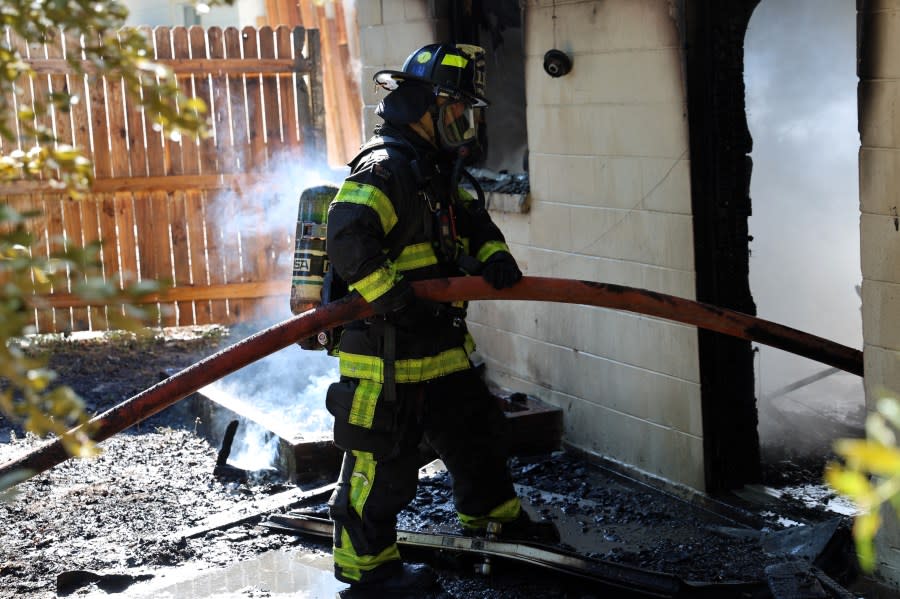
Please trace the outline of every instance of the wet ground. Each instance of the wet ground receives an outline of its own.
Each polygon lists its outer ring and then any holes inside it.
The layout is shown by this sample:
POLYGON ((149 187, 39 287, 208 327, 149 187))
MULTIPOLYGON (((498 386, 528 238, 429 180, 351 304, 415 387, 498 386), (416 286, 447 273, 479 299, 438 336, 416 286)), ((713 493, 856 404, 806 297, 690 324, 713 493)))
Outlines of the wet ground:
MULTIPOLYGON (((330 543, 276 532, 251 524, 231 527, 186 540, 172 540, 173 534, 216 514, 289 490, 290 484, 271 480, 249 484, 219 479, 212 475, 218 450, 194 434, 193 423, 176 420, 171 411, 166 411, 103 443, 104 454, 93 460, 71 460, 22 484, 0 506, 4 542, 0 544, 0 597, 112 596, 137 598, 139 590, 185 570, 213 574, 256 559, 261 566, 242 576, 234 597, 286 597, 263 575, 254 580, 252 572, 278 570, 283 559, 302 560, 327 577, 330 543)), ((842 516, 824 508, 833 497, 826 495, 810 500, 807 493, 793 491, 763 498, 771 505, 692 504, 629 479, 565 451, 548 455, 514 458, 511 465, 530 514, 559 524, 563 548, 610 562, 668 573, 687 580, 712 582, 762 580, 767 566, 784 561, 784 548, 772 543, 776 534, 796 523, 820 524, 842 516)), ((150 340, 65 341, 53 344, 53 363, 62 381, 76 389, 94 412, 102 411, 158 382, 164 372, 183 368, 239 339, 241 331, 203 331, 181 338, 169 335, 150 340)), ((607 597, 596 585, 510 564, 498 564, 489 578, 472 573, 471 563, 432 559, 446 588, 457 597, 607 597)), ((401 516, 401 528, 455 532, 454 517, 447 474, 437 473, 423 479, 415 502, 401 516)), ((13 457, 39 443, 0 421, 0 462, 13 457)), ((820 465, 787 459, 769 469, 781 476, 780 486, 806 483, 820 465)), ((834 576, 848 580, 852 573, 845 556, 833 556, 834 576)), ((330 597, 334 589, 319 591, 330 597)))

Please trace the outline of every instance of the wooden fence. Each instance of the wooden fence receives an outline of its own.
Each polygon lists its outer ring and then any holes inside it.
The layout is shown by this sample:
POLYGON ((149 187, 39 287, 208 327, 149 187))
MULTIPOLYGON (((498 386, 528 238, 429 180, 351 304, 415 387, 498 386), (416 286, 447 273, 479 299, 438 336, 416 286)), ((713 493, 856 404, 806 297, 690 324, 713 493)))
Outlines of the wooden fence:
MULTIPOLYGON (((171 286, 159 303, 164 309, 159 325, 229 324, 250 316, 258 309, 274 306, 287 315, 293 231, 288 222, 275 236, 261 224, 273 199, 266 196, 275 162, 324 160, 326 146, 318 31, 300 27, 254 28, 156 28, 145 32, 155 41, 155 60, 172 68, 185 94, 203 99, 209 108, 214 134, 203 140, 172 140, 155 130, 148 115, 123 93, 122 81, 93 75, 75 76, 63 59, 79 51, 79 41, 59 35, 46 44, 28 46, 6 32, 4 41, 25 56, 38 75, 18 93, 19 107, 64 88, 83 97, 69 114, 57 113, 47 118, 60 140, 91 151, 96 178, 92 193, 86 199, 74 200, 41 182, 20 182, 0 186, 0 199, 20 211, 36 209, 44 216, 29 223, 41 242, 32 250, 49 254, 57 243, 81 244, 101 240, 104 278, 120 283, 126 278, 165 281, 171 286), (233 227, 238 216, 251 226, 233 227)), ((51 308, 35 311, 34 324, 39 332, 77 331, 98 328, 89 308, 70 293, 71 281, 66 289, 54 289, 49 298, 51 308)))

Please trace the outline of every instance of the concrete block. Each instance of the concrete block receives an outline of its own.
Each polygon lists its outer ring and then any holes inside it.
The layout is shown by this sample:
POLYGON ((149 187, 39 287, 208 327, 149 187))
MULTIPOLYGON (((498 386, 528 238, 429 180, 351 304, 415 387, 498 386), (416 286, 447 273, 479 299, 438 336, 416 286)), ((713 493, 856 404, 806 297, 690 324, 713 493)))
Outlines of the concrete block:
POLYGON ((431 24, 427 22, 406 23, 402 22, 388 23, 386 19, 386 25, 379 27, 368 27, 360 31, 360 44, 362 60, 365 66, 382 65, 382 68, 400 68, 405 60, 412 51, 426 44, 434 42, 431 24))
POLYGON ((698 384, 621 363, 610 357, 596 356, 567 347, 547 343, 543 341, 502 331, 481 328, 473 322, 473 334, 490 370, 506 371, 521 378, 535 381, 543 386, 583 398, 587 402, 691 434, 701 435, 700 390, 698 384))
POLYGON ((543 202, 534 202, 532 206, 533 222, 542 224, 532 229, 531 241, 535 246, 555 250, 631 261, 682 270, 694 270, 693 248, 693 226, 690 216, 669 214, 637 210, 622 210, 573 206, 543 202))
POLYGON ((688 139, 685 105, 681 104, 665 104, 647 105, 548 105, 528 106, 527 121, 529 145, 549 154, 629 156, 682 159, 687 157, 688 139))
POLYGON ((382 0, 382 16, 384 24, 390 24, 403 23, 407 21, 406 16, 406 8, 407 0, 382 0))
POLYGON ((536 302, 509 302, 485 301, 471 303, 468 322, 490 329, 511 332, 593 355, 614 357, 619 362, 699 384, 697 334, 695 328, 680 324, 623 311, 572 304, 555 304, 536 302))
POLYGON ((898 199, 898 190, 900 190, 900 149, 864 147, 860 149, 859 162, 860 197, 860 208, 863 213, 894 216, 895 211, 900 210, 900 199, 898 199))
POLYGON ((900 223, 900 216, 886 216, 866 214, 862 214, 860 227, 861 241, 861 260, 863 277, 867 279, 900 283, 900 223))
POLYGON ((887 349, 867 344, 864 349, 864 381, 867 405, 871 410, 875 407, 877 400, 885 398, 895 398, 900 399, 900 348, 894 349, 887 349))
POLYGON ((503 233, 508 245, 525 246, 530 245, 530 229, 531 223, 529 213, 522 214, 497 212, 491 214, 493 220, 503 233))
POLYGON ((591 156, 538 153, 531 153, 530 158, 531 163, 530 180, 533 195, 544 200, 565 202, 573 205, 629 209, 637 205, 641 199, 641 167, 639 159, 628 157, 591 156))
POLYGON ((533 72, 528 73, 527 80, 536 83, 529 91, 529 104, 573 104, 578 105, 600 103, 652 104, 659 103, 681 104, 685 102, 685 87, 682 80, 682 70, 680 51, 676 48, 660 48, 627 52, 610 52, 583 54, 576 54, 572 57, 576 66, 566 77, 552 78, 543 70, 543 56, 531 57, 526 63, 526 68, 533 72))
POLYGON ((861 144, 864 148, 900 148, 900 80, 861 80, 858 87, 858 100, 860 108, 859 128, 861 144))
POLYGON ((900 312, 900 283, 891 283, 864 279, 862 287, 863 311, 863 336, 867 347, 872 345, 891 350, 900 350, 900 321, 897 317, 900 312))
POLYGON ((860 62, 859 73, 861 79, 880 79, 900 77, 900 7, 894 2, 880 1, 882 2, 866 2, 866 9, 858 14, 857 22, 862 42, 862 58, 860 62))
POLYGON ((690 165, 688 160, 633 157, 595 156, 578 156, 558 154, 532 153, 531 158, 531 184, 534 197, 552 201, 559 201, 576 205, 615 208, 628 210, 641 209, 687 215, 692 213, 690 191, 690 165))
POLYGON ((371 26, 375 26, 383 24, 382 11, 382 6, 383 0, 371 0, 364 2, 356 2, 355 7, 357 18, 357 22, 360 29, 371 26))
POLYGON ((403 0, 403 8, 405 20, 408 22, 429 20, 431 16, 429 13, 429 0, 403 0))
POLYGON ((644 158, 640 160, 642 186, 641 191, 642 205, 645 209, 654 211, 687 215, 692 215, 691 194, 690 161, 686 159, 673 160, 667 159, 644 158))
POLYGON ((540 398, 544 401, 563 408, 564 440, 587 452, 620 461, 638 469, 702 491, 704 486, 702 438, 682 433, 669 428, 656 426, 635 418, 591 404, 586 404, 577 398, 557 390, 549 389, 534 382, 488 369, 489 380, 503 388, 512 389, 540 398))
MULTIPOLYGON (((657 0, 607 0, 603 2, 575 2, 563 4, 549 0, 539 0, 526 8, 525 23, 525 46, 527 55, 542 55, 548 49, 556 47, 568 52, 593 53, 614 50, 679 47, 680 43, 678 30, 671 11, 671 3, 657 0)), ((574 68, 578 68, 577 60, 574 68)))

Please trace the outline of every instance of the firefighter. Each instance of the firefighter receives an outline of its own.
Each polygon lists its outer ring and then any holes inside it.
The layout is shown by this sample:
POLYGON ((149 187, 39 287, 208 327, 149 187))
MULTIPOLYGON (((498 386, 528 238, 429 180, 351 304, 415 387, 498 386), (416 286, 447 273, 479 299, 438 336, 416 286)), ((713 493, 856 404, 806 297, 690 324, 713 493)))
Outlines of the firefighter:
POLYGON ((469 359, 475 344, 465 325, 465 304, 432 304, 415 296, 410 281, 465 275, 481 276, 497 289, 512 286, 523 276, 502 235, 479 200, 458 186, 466 165, 479 153, 479 111, 488 104, 484 96, 484 51, 473 45, 432 44, 412 52, 400 71, 379 71, 373 79, 388 92, 375 111, 384 121, 350 164, 351 171, 329 207, 326 242, 333 273, 370 303, 377 316, 345 326, 337 349, 341 379, 329 387, 326 404, 335 417, 334 441, 345 453, 337 487, 328 504, 334 524, 334 563, 336 579, 350 583, 349 596, 415 596, 435 583, 435 573, 424 564, 403 564, 396 543, 396 516, 415 497, 423 438, 442 458, 452 477, 455 506, 464 532, 479 532, 492 520, 523 531, 533 524, 522 509, 507 468, 507 455, 499 443, 504 415, 469 359))

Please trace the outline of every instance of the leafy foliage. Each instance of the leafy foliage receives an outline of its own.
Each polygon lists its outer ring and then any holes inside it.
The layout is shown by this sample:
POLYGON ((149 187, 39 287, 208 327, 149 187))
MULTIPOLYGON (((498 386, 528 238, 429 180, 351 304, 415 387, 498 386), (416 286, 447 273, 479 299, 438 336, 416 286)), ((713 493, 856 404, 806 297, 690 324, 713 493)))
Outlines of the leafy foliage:
MULTIPOLYGON (((59 434, 69 453, 86 456, 96 451, 84 427, 69 435, 65 431, 88 420, 83 403, 70 388, 54 384, 54 373, 46 367, 47 360, 24 349, 34 309, 46 306, 42 295, 55 286, 64 285, 66 280, 78 281, 70 291, 93 305, 92 316, 98 326, 134 330, 153 312, 135 306, 138 300, 161 289, 155 282, 124 282, 102 278, 98 244, 74 248, 69 240, 39 240, 55 250, 47 257, 38 257, 33 249, 38 240, 26 224, 38 214, 22 214, 0 203, 0 411, 36 435, 59 434)), ((143 107, 147 119, 173 139, 206 134, 206 107, 202 101, 183 96, 170 69, 152 62, 152 44, 139 29, 123 28, 128 10, 115 0, 0 0, 0 24, 28 44, 58 43, 64 35, 69 67, 75 75, 121 77, 127 94, 143 107)), ((0 120, 0 182, 41 179, 77 197, 90 189, 94 168, 83 149, 62 143, 49 125, 53 115, 66 113, 83 98, 67 91, 57 91, 42 99, 36 95, 23 101, 23 90, 30 89, 36 73, 16 46, 0 40, 0 115, 8 115, 0 120)), ((234 0, 210 0, 196 6, 230 4, 234 0)))
POLYGON ((866 439, 842 439, 836 442, 835 449, 842 461, 828 464, 825 474, 825 481, 838 492, 852 500, 861 512, 855 518, 853 532, 860 566, 866 571, 872 571, 875 565, 874 538, 881 525, 881 510, 884 505, 890 505, 900 517, 900 450, 897 443, 897 435, 900 430, 900 401, 890 398, 878 400, 875 411, 868 416, 866 424, 866 439))

